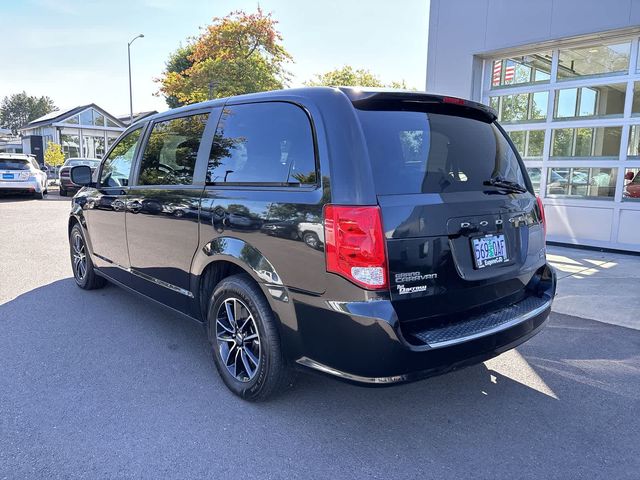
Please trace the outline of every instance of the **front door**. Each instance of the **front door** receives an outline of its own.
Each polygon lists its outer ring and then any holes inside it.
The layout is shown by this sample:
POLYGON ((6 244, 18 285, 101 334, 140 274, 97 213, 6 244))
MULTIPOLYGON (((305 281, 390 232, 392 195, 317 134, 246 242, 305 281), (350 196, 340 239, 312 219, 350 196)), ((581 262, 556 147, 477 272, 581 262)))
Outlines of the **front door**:
POLYGON ((129 267, 129 259, 126 240, 125 219, 125 208, 127 200, 132 163, 136 155, 142 131, 142 127, 129 132, 118 141, 102 164, 96 188, 87 194, 84 209, 88 237, 94 256, 94 261, 99 268, 117 280, 127 282, 128 276, 126 271, 129 267))
POLYGON ((210 113, 205 111, 157 121, 152 125, 133 180, 134 185, 130 188, 126 209, 127 236, 132 276, 135 289, 172 307, 187 312, 192 296, 190 286, 190 273, 191 263, 198 245, 199 202, 204 188, 204 179, 194 179, 194 173, 199 156, 206 163, 210 148, 201 147, 201 141, 210 113))

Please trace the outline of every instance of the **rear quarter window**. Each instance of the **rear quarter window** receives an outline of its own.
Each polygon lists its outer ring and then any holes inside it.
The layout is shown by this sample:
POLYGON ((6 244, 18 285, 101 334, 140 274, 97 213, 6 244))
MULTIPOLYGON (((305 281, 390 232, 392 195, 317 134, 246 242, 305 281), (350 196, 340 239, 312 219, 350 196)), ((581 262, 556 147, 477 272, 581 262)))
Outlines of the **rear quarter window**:
POLYGON ((370 158, 377 193, 382 195, 428 193, 441 193, 486 190, 484 182, 497 175, 525 186, 524 174, 514 151, 499 128, 494 124, 459 116, 413 111, 390 111, 358 110, 370 158))
POLYGON ((208 184, 252 185, 256 184, 287 185, 295 186, 316 183, 315 151, 311 123, 305 111, 296 105, 284 102, 264 102, 225 107, 217 128, 208 163, 207 180, 208 184))

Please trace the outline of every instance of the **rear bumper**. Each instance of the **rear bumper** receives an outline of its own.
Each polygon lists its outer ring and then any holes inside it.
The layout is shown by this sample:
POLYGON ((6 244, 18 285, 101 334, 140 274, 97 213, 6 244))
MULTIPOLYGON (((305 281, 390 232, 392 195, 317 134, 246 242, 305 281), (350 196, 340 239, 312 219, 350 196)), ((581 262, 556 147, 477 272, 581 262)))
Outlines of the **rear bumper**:
POLYGON ((28 180, 24 181, 0 181, 0 193, 26 193, 41 192, 42 188, 40 184, 37 180, 28 180))
POLYGON ((82 187, 72 182, 70 178, 60 178, 59 183, 60 181, 60 187, 66 190, 78 190, 82 187))
POLYGON ((302 338, 304 354, 294 359, 298 364, 355 383, 374 386, 407 382, 443 373, 485 361, 517 346, 538 333, 548 320, 555 291, 555 276, 536 302, 528 303, 522 308, 515 304, 482 317, 476 317, 454 325, 453 332, 429 331, 423 338, 433 342, 419 342, 406 338, 390 301, 383 300, 349 303, 325 302, 314 307, 305 306, 304 318, 298 314, 299 332, 302 338))

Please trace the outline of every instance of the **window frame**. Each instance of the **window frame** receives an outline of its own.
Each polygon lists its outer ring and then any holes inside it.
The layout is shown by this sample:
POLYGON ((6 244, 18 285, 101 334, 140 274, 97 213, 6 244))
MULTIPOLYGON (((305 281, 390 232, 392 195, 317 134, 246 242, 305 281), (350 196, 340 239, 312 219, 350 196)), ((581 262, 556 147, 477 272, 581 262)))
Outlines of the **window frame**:
POLYGON ((230 190, 255 190, 257 186, 261 189, 274 190, 301 191, 314 190, 320 187, 320 168, 318 142, 316 128, 313 118, 308 108, 304 105, 298 102, 287 99, 281 99, 277 98, 251 101, 229 101, 222 106, 211 141, 211 147, 216 132, 224 114, 224 109, 244 105, 276 103, 283 103, 290 104, 301 109, 306 116, 311 130, 316 180, 314 183, 305 184, 281 182, 207 182, 206 179, 210 150, 207 154, 204 183, 207 188, 230 190))
MULTIPOLYGON (((161 189, 165 190, 178 189, 184 190, 186 189, 197 188, 201 189, 204 185, 204 178, 202 160, 202 149, 209 145, 220 117, 221 105, 212 105, 210 106, 195 108, 185 111, 170 111, 157 118, 153 117, 145 122, 144 130, 132 169, 129 185, 138 189, 161 189), (208 114, 208 118, 202 135, 193 175, 192 183, 188 185, 139 185, 139 179, 143 152, 146 147, 152 131, 155 124, 186 117, 198 115, 201 114, 208 114)), ((207 149, 206 157, 209 153, 207 149)))
POLYGON ((140 147, 148 129, 148 122, 147 124, 137 125, 124 131, 111 145, 105 153, 104 158, 101 160, 98 173, 96 180, 96 188, 103 189, 113 189, 122 190, 129 189, 132 185, 133 173, 140 151, 140 147), (128 182, 127 186, 109 186, 101 184, 103 168, 106 162, 109 158, 114 148, 127 136, 137 130, 141 130, 141 134, 135 149, 130 168, 128 182))
POLYGON ((154 119, 147 122, 145 131, 141 139, 141 144, 144 147, 136 154, 135 163, 132 167, 133 169, 130 179, 129 185, 136 188, 149 189, 187 189, 196 186, 201 189, 203 183, 199 181, 198 168, 201 158, 203 145, 208 144, 208 130, 212 121, 214 116, 215 118, 216 129, 219 118, 215 117, 215 108, 208 107, 195 109, 184 112, 180 112, 154 119), (143 155, 155 125, 182 118, 204 115, 208 115, 201 137, 191 183, 189 184, 155 184, 151 185, 138 183, 141 171, 143 155))

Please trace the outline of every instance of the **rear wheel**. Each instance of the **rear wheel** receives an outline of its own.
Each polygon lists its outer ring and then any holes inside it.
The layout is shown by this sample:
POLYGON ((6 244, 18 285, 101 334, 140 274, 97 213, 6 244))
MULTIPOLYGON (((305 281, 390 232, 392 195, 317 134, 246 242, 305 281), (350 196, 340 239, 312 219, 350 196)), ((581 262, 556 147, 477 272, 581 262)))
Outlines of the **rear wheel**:
POLYGON ((234 393, 244 399, 254 401, 264 400, 282 390, 293 382, 293 374, 282 352, 276 321, 266 299, 257 285, 250 277, 244 274, 231 276, 221 281, 216 288, 209 305, 208 316, 208 333, 215 365, 226 386, 234 393))
POLYGON ((101 288, 106 284, 106 280, 95 273, 95 270, 88 252, 85 239, 82 230, 77 223, 72 229, 69 237, 70 245, 70 253, 74 278, 79 287, 86 290, 101 288))
POLYGON ((305 232, 303 235, 303 240, 308 246, 312 248, 317 249, 320 247, 320 242, 319 238, 317 234, 313 232, 305 232))
POLYGON ((34 192, 33 197, 36 199, 43 199, 45 194, 45 191, 37 192, 38 191, 34 192))
POLYGON ((61 186, 59 190, 59 195, 65 197, 67 196, 67 190, 63 189, 61 186))

